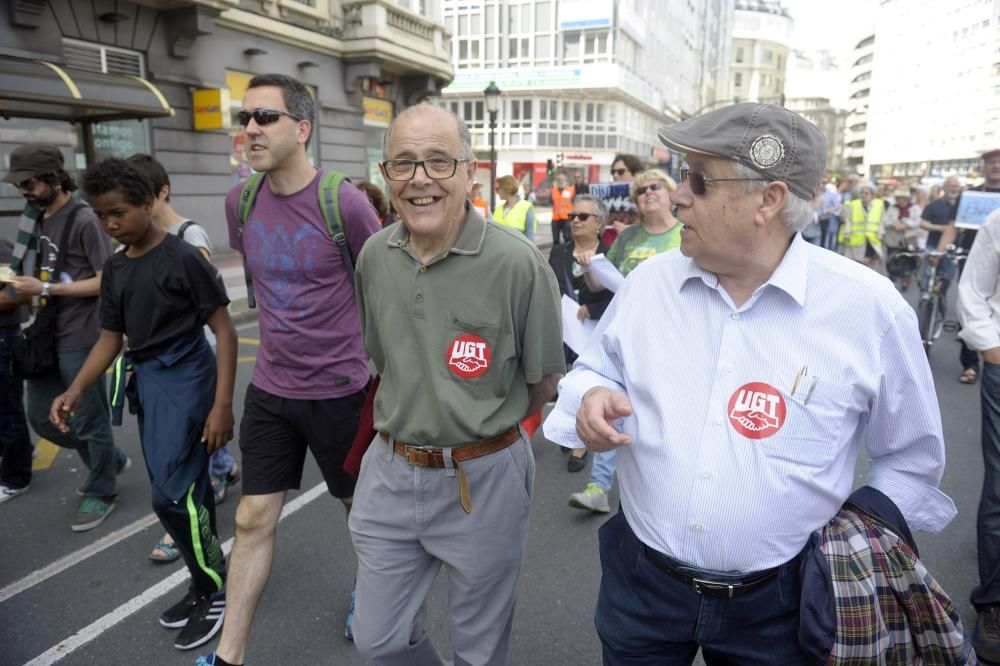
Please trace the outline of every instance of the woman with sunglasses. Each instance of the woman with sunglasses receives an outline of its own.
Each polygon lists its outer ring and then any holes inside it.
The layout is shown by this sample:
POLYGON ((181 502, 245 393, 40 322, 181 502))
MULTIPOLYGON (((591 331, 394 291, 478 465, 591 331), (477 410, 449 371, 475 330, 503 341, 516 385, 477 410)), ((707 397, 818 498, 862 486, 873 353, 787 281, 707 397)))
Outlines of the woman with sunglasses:
MULTIPOLYGON (((625 276, 646 259, 679 247, 682 224, 672 215, 668 193, 677 189, 676 182, 660 169, 650 169, 637 175, 631 186, 630 197, 639 212, 639 224, 630 226, 620 233, 614 244, 606 254, 607 259, 625 276)), ((584 490, 570 496, 569 503, 571 507, 605 514, 611 510, 608 498, 616 468, 616 448, 608 451, 595 454, 588 484, 584 490)), ((590 273, 585 273, 588 286, 597 290, 596 294, 611 294, 609 290, 603 288, 590 273)), ((580 262, 583 266, 588 265, 593 253, 581 253, 580 262)))
MULTIPOLYGON (((602 241, 610 247, 614 242, 620 232, 625 230, 629 226, 635 223, 636 212, 634 206, 634 202, 623 202, 623 207, 611 211, 607 220, 607 225, 602 234, 602 241)), ((611 167, 611 173, 612 181, 616 183, 631 183, 642 170, 642 164, 637 156, 623 153, 615 155, 611 167)))
MULTIPOLYGON (((584 268, 579 257, 591 258, 595 253, 607 253, 608 247, 600 239, 600 233, 607 218, 607 206, 603 200, 588 194, 575 196, 569 219, 571 236, 569 242, 552 247, 549 257, 549 263, 556 277, 561 294, 567 295, 579 304, 577 318, 582 321, 587 319, 598 320, 603 314, 614 294, 606 289, 592 290, 584 277, 584 268)), ((583 470, 588 449, 573 449, 566 466, 571 473, 583 470)), ((564 344, 564 351, 568 367, 576 359, 577 354, 564 344)))

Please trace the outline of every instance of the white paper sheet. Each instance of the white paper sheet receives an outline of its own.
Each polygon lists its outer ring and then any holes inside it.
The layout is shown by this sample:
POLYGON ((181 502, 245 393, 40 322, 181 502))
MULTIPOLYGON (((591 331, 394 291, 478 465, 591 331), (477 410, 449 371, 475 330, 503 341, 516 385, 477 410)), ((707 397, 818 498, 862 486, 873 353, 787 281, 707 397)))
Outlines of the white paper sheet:
POLYGON ((595 254, 590 261, 590 271, 607 289, 616 293, 625 279, 615 266, 602 254, 595 254))
POLYGON ((566 295, 563 295, 561 301, 563 340, 575 353, 580 354, 588 343, 596 327, 597 321, 589 318, 581 322, 577 317, 577 312, 581 306, 566 295))

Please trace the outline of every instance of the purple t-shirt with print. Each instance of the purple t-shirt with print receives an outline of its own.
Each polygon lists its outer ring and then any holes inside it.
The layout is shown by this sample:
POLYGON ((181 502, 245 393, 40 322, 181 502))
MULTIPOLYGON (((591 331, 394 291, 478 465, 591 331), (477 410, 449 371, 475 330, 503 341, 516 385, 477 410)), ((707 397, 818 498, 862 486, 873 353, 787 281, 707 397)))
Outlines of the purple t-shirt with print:
MULTIPOLYGON (((345 396, 364 388, 369 378, 368 362, 364 352, 353 285, 343 263, 340 249, 331 241, 318 202, 318 188, 323 173, 318 170, 314 179, 301 190, 288 196, 275 195, 265 177, 242 233, 238 232, 237 205, 242 185, 235 186, 226 198, 226 213, 231 247, 244 255, 251 270, 259 314, 260 342, 252 382, 263 391, 289 399, 325 399, 345 396)), ((366 240, 381 228, 377 215, 365 194, 346 181, 339 188, 340 212, 351 256, 357 258, 366 240)))

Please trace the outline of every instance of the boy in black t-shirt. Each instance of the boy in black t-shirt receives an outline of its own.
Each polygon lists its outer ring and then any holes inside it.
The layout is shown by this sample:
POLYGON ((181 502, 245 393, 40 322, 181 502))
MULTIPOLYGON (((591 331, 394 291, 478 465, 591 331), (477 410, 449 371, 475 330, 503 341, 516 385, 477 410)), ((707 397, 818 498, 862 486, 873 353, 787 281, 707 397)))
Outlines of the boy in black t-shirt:
POLYGON ((110 366, 121 349, 124 335, 128 335, 128 357, 135 370, 127 391, 138 417, 140 437, 151 483, 153 508, 181 551, 192 577, 192 585, 183 599, 161 615, 162 626, 183 629, 174 644, 179 649, 190 649, 209 641, 222 627, 225 605, 225 562, 215 526, 214 503, 208 468, 208 454, 231 439, 233 428, 232 400, 236 365, 236 334, 226 308, 229 302, 216 270, 193 247, 154 225, 151 214, 154 192, 147 178, 122 159, 107 159, 89 168, 83 176, 83 189, 105 232, 127 247, 108 259, 103 268, 101 287, 101 335, 69 389, 53 401, 49 419, 62 431, 68 431, 66 420, 79 402, 81 393, 110 366), (201 328, 206 322, 218 338, 218 355, 214 357, 201 328))

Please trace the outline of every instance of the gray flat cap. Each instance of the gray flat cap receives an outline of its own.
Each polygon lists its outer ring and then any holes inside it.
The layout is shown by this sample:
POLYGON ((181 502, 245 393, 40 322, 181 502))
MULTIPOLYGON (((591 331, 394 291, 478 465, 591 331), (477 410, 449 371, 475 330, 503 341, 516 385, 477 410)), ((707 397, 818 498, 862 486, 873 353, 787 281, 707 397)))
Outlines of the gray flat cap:
POLYGON ((801 116, 780 106, 745 102, 718 109, 660 129, 658 135, 662 143, 676 151, 700 153, 737 161, 769 179, 784 182, 793 193, 809 201, 816 195, 826 164, 826 138, 816 126, 801 116))

